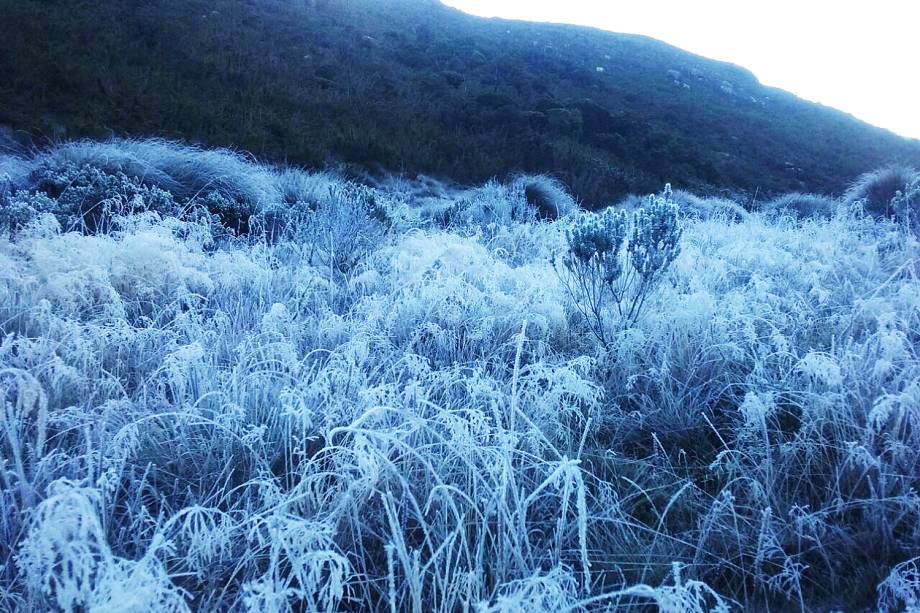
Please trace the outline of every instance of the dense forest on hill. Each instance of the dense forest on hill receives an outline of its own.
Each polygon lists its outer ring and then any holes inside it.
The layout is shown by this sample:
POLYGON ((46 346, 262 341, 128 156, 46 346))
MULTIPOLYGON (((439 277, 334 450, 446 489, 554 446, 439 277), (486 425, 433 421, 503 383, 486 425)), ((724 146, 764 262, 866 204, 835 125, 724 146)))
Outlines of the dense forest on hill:
POLYGON ((65 137, 121 135, 171 137, 246 150, 266 159, 314 167, 331 164, 358 172, 384 170, 441 175, 466 184, 521 171, 553 173, 589 205, 608 204, 628 193, 656 192, 668 180, 678 187, 750 197, 791 190, 840 193, 857 174, 890 162, 920 163, 920 144, 864 124, 845 114, 760 85, 751 73, 735 66, 698 57, 652 39, 575 27, 480 19, 426 0, 177 0, 88 2, 80 0, 0 0, 0 122, 28 133, 40 143, 65 137))

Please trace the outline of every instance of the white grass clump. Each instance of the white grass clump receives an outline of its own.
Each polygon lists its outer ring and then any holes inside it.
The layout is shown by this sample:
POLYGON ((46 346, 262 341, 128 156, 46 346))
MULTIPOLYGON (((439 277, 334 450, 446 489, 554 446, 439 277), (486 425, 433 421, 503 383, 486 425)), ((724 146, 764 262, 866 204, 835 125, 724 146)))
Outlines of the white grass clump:
POLYGON ((58 480, 48 486, 48 495, 36 508, 32 521, 17 558, 17 564, 26 576, 27 584, 64 611, 86 610, 99 611, 159 611, 177 613, 189 610, 185 594, 172 583, 158 556, 160 550, 170 546, 155 535, 145 554, 139 560, 128 560, 114 555, 108 545, 104 528, 99 515, 100 496, 97 490, 78 486, 66 480, 58 480))

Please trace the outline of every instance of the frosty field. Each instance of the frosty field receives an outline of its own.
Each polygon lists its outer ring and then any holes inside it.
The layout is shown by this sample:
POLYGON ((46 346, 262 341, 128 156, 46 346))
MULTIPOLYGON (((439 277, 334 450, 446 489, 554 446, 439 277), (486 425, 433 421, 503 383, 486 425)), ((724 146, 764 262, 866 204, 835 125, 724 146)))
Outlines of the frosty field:
POLYGON ((735 203, 668 191, 600 213, 583 212, 551 179, 530 176, 465 190, 394 178, 361 187, 333 174, 265 166, 241 155, 160 140, 66 143, 45 151, 0 157, 0 610, 127 611, 732 611, 920 611, 920 177, 891 171, 865 178, 840 200, 797 194, 768 203, 735 203))

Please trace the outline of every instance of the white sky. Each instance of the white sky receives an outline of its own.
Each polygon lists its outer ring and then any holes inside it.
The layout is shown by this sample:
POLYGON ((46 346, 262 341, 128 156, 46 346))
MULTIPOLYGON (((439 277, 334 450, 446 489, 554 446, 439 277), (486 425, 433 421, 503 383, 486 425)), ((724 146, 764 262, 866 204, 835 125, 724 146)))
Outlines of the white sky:
POLYGON ((753 71, 762 83, 791 91, 801 97, 843 110, 863 120, 909 137, 920 138, 920 0, 513 0, 442 0, 445 4, 480 16, 580 24, 612 31, 647 35, 706 57, 732 62, 753 71))

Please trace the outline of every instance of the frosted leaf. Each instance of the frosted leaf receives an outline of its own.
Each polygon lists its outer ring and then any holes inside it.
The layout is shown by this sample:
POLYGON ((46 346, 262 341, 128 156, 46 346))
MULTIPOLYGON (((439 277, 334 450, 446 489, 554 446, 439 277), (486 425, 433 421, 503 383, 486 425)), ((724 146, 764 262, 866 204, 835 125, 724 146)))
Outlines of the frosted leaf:
POLYGON ((745 427, 759 430, 763 428, 775 409, 775 401, 772 393, 760 394, 753 392, 747 392, 739 409, 744 419, 745 427))
POLYGON ((878 587, 878 609, 880 613, 893 613, 900 610, 906 613, 920 613, 920 556, 898 564, 892 569, 888 576, 878 587))
POLYGON ((809 352, 799 362, 797 366, 797 370, 806 376, 823 385, 832 388, 836 388, 841 386, 843 382, 841 370, 839 366, 832 356, 823 353, 815 352, 809 352))

